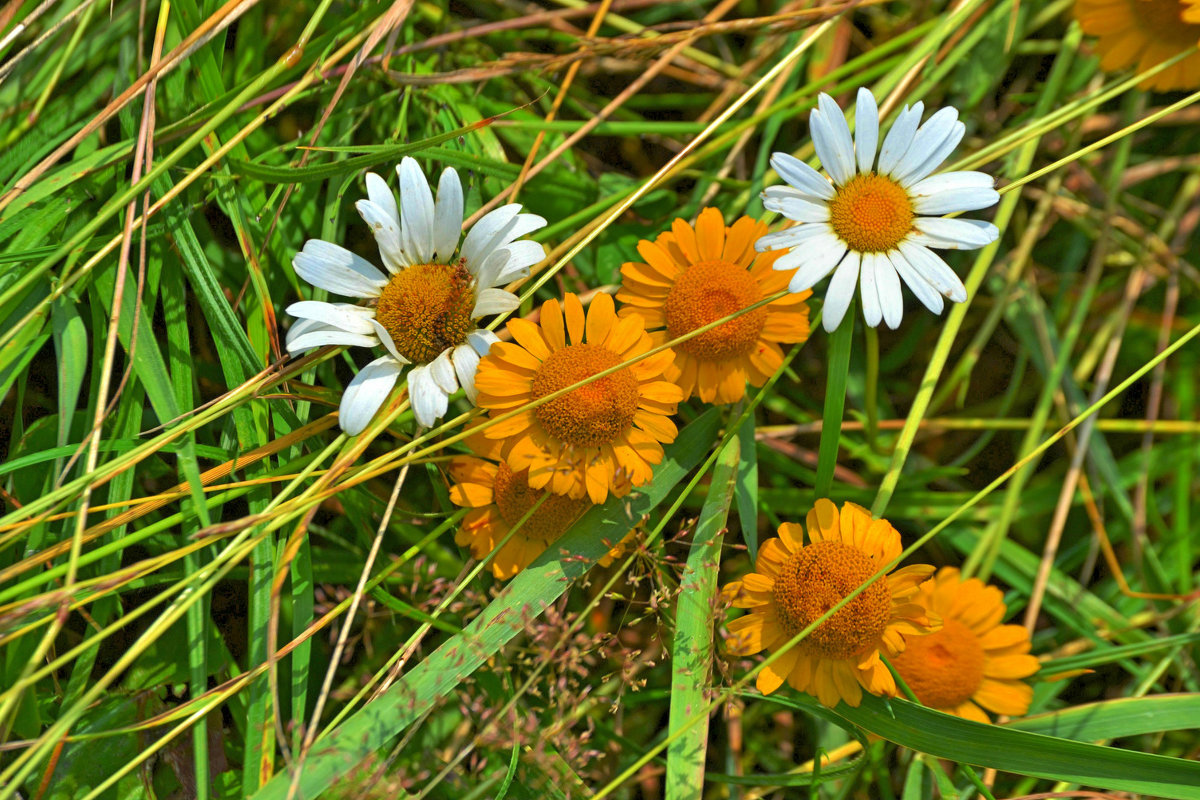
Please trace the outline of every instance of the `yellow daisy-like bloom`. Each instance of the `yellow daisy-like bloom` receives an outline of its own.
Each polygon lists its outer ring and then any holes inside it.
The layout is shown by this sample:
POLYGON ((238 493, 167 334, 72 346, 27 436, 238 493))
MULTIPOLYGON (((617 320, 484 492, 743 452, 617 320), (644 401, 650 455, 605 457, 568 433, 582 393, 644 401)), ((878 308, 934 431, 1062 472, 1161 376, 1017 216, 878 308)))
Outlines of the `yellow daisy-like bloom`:
MULTIPOLYGON (((780 648, 902 552, 899 533, 884 519, 875 519, 862 507, 846 502, 840 510, 828 499, 819 499, 807 516, 808 545, 804 544, 804 528, 788 522, 778 527, 779 538, 765 541, 759 551, 754 571, 724 587, 723 594, 734 606, 751 612, 729 623, 729 651, 743 655, 780 648)), ((863 689, 876 695, 895 696, 898 689, 880 654, 891 659, 904 650, 907 638, 927 634, 940 627, 940 620, 914 601, 920 583, 935 571, 932 565, 912 565, 883 576, 758 673, 756 687, 765 694, 773 693, 786 680, 793 688, 816 696, 822 704, 833 708, 841 699, 853 707, 860 704, 863 689)))
MULTIPOLYGON (((503 459, 514 472, 528 471, 528 486, 577 499, 587 497, 598 504, 623 486, 642 486, 652 478, 654 465, 663 459, 662 443, 673 442, 678 430, 670 418, 682 397, 679 387, 663 378, 675 355, 672 350, 664 350, 490 427, 482 433, 490 439, 503 440, 503 459)), ((514 343, 496 343, 481 361, 477 374, 478 404, 494 418, 645 354, 653 346, 642 319, 635 315, 618 320, 611 296, 597 294, 586 315, 577 295, 566 294, 562 304, 552 299, 541 306, 540 324, 519 319, 506 323, 514 343)))
MULTIPOLYGON (((450 489, 450 498, 457 506, 470 508, 456 535, 456 543, 470 549, 472 556, 478 559, 486 558, 546 492, 529 487, 527 471, 515 472, 506 464, 469 456, 460 456, 451 460, 448 469, 455 482, 450 489)), ((495 578, 509 579, 530 564, 592 506, 589 499, 550 494, 538 508, 495 554, 490 565, 495 578)), ((598 561, 603 566, 609 566, 614 559, 624 554, 626 544, 632 537, 632 532, 598 561)))
POLYGON ((1007 610, 1000 590, 973 578, 963 581, 957 568, 941 568, 933 579, 922 585, 915 600, 944 621, 940 631, 910 640, 908 648, 891 663, 924 706, 983 723, 991 722, 982 707, 999 714, 1018 716, 1027 713, 1033 694, 1032 688, 1022 680, 1039 670, 1039 660, 1030 654, 1030 637, 1024 626, 1000 624, 1007 610))
MULTIPOLYGON (((624 263, 622 270, 623 285, 616 297, 624 304, 619 313, 623 317, 634 313, 644 318, 655 346, 704 326, 786 289, 792 273, 773 271, 772 266, 784 251, 756 253, 753 244, 768 232, 766 224, 744 216, 727 228, 720 211, 706 207, 699 215, 694 228, 682 219, 675 219, 671 231, 660 234, 655 241, 641 240, 637 248, 645 263, 624 263)), ((812 292, 792 293, 675 346, 676 358, 664 375, 683 389, 686 398, 698 395, 703 402, 734 403, 745 395, 746 383, 759 387, 780 368, 784 357, 780 344, 804 341, 809 335, 808 306, 804 301, 812 292)))
MULTIPOLYGON (((1098 37, 1096 48, 1101 58, 1101 69, 1112 72, 1133 66, 1139 73, 1194 47, 1200 40, 1200 3, 1177 0, 1076 0, 1074 14, 1084 32, 1098 37)), ((1200 87, 1200 52, 1187 57, 1142 83, 1142 88, 1168 90, 1200 87)))

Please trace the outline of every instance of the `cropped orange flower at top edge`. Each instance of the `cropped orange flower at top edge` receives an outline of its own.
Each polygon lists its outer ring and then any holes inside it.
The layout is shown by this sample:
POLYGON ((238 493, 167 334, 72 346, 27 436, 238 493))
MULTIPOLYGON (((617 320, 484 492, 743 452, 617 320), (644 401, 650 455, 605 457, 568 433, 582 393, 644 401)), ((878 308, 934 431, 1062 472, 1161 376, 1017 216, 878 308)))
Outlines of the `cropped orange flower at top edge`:
MULTIPOLYGON (((622 286, 616 297, 623 303, 619 316, 638 315, 644 318, 655 346, 704 326, 788 288, 791 271, 776 272, 771 267, 785 251, 755 253, 754 242, 766 234, 768 225, 745 216, 726 228, 720 210, 707 207, 699 214, 695 227, 677 218, 669 231, 661 234, 653 241, 641 240, 637 248, 645 263, 629 262, 622 267, 622 286)), ((679 385, 687 397, 698 395, 703 402, 733 403, 745 396, 746 382, 759 387, 782 366, 783 354, 780 344, 804 341, 809 333, 807 298, 811 291, 787 295, 675 346, 676 358, 665 376, 679 385)))
POLYGON ((1001 591, 974 578, 963 581, 957 568, 941 568, 933 579, 922 585, 915 601, 943 619, 943 629, 932 634, 910 640, 908 648, 893 660, 893 666, 923 704, 934 709, 983 723, 991 722, 984 708, 999 714, 1018 716, 1027 713, 1033 694, 1032 688, 1024 680, 1039 669, 1038 659, 1030 654, 1030 635, 1022 625, 1001 625, 1006 609, 1001 591))
MULTIPOLYGON (((807 515, 808 544, 804 544, 804 527, 790 522, 779 526, 779 538, 765 541, 758 552, 755 571, 725 586, 722 593, 735 607, 749 609, 749 613, 729 623, 729 651, 743 655, 780 648, 902 552, 899 533, 884 519, 873 519, 864 508, 847 502, 841 508, 822 498, 807 515)), ((896 696, 896 683, 880 656, 891 658, 905 649, 906 638, 927 634, 940 627, 940 620, 913 601, 920 583, 933 573, 933 566, 915 564, 883 576, 757 674, 757 689, 768 695, 786 682, 795 689, 816 696, 823 705, 833 708, 841 699, 853 706, 859 705, 863 689, 877 695, 896 696)))
MULTIPOLYGON (((500 444, 478 434, 467 440, 484 458, 460 455, 450 460, 448 470, 455 483, 450 487, 450 498, 457 506, 470 508, 456 535, 456 543, 470 549, 472 556, 478 559, 486 558, 546 492, 529 488, 527 470, 515 472, 500 459, 500 444)), ((490 566, 495 577, 508 580, 531 563, 575 523, 593 505, 587 497, 573 499, 566 496, 550 494, 532 515, 518 528, 493 557, 490 566)), ((598 561, 602 567, 610 565, 613 559, 622 555, 632 532, 598 561)))
MULTIPOLYGON (((1095 47, 1101 58, 1101 69, 1110 72, 1132 67, 1139 72, 1146 70, 1194 47, 1200 42, 1200 2, 1192 0, 1076 0, 1074 14, 1084 32, 1099 38, 1095 47)), ((1142 83, 1142 88, 1160 90, 1200 88, 1200 53, 1194 53, 1142 83)))
POLYGON ((528 470, 528 486, 577 499, 587 497, 598 504, 623 487, 645 485, 653 476, 653 466, 663 459, 662 443, 674 441, 678 430, 670 418, 683 396, 678 386, 664 379, 664 372, 675 357, 669 349, 630 364, 653 347, 641 317, 634 315, 618 320, 611 296, 596 294, 586 315, 577 295, 566 294, 562 303, 552 299, 541 306, 540 324, 518 318, 506 324, 514 343, 496 343, 481 361, 477 375, 478 403, 494 419, 608 369, 628 364, 612 373, 483 430, 486 437, 502 441, 503 459, 513 471, 528 470))

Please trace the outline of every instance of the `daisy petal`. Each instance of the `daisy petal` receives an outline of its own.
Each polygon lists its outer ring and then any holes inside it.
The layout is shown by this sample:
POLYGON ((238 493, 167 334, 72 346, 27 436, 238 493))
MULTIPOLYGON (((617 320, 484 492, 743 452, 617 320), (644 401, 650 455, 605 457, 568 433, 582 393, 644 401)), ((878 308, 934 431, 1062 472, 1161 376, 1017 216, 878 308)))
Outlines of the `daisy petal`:
POLYGON ((827 178, 804 162, 787 153, 777 152, 770 157, 770 163, 783 180, 803 194, 826 200, 830 199, 835 195, 835 191, 827 178))
POLYGON ((448 395, 456 391, 458 387, 456 375, 451 357, 451 349, 446 349, 435 359, 430 364, 430 375, 439 388, 448 395))
POLYGON ((437 383, 431 374, 431 365, 422 365, 411 370, 408 375, 408 389, 412 408, 418 424, 422 427, 432 427, 438 419, 444 415, 448 406, 448 396, 437 383))
POLYGON ((829 94, 821 93, 818 98, 818 110, 814 110, 810 115, 810 133, 819 159, 836 184, 843 185, 853 178, 855 173, 854 149, 848 125, 842 110, 829 94))
POLYGON ((406 364, 411 363, 409 359, 400 354, 388 330, 373 317, 370 321, 374 332, 379 341, 396 361, 402 364, 406 364))
POLYGON ((492 345, 499 341, 498 337, 491 330, 478 329, 468 334, 467 339, 469 345, 481 356, 487 355, 492 345))
POLYGON ((460 235, 463 219, 464 202, 461 184, 458 174, 453 168, 446 167, 440 176, 436 201, 434 209, 434 229, 433 244, 434 256, 439 263, 448 263, 453 259, 460 235))
POLYGON ((293 258, 293 266, 297 275, 315 287, 344 296, 363 298, 377 298, 382 288, 388 284, 388 278, 369 262, 346 249, 332 243, 319 240, 307 240, 301 252, 293 258))
POLYGON ((952 107, 944 107, 935 112, 915 133, 912 143, 892 172, 892 176, 903 185, 907 185, 906 180, 920 169, 924 163, 941 151, 947 141, 953 140, 954 147, 962 136, 958 131, 958 111, 952 107))
POLYGON ((496 251, 507 255, 506 261, 498 272, 494 286, 503 285, 518 279, 528 277, 530 268, 539 263, 545 258, 545 248, 541 243, 530 240, 520 240, 511 243, 496 251))
POLYGON ((384 356, 364 366, 345 389, 339 408, 339 423, 343 431, 352 436, 362 432, 385 401, 393 388, 403 367, 389 356, 384 356))
POLYGON ((863 87, 858 90, 856 106, 855 133, 855 153, 859 173, 866 173, 872 170, 878 144, 879 126, 879 115, 875 98, 869 89, 863 87))
POLYGON ((907 187, 924 179, 935 171, 956 148, 965 134, 965 125, 961 122, 955 122, 948 134, 934 145, 924 160, 913 168, 906 170, 903 179, 900 180, 901 184, 907 187))
POLYGON ((878 173, 884 175, 891 175, 892 171, 899 162, 911 145, 919 124, 920 118, 923 111, 923 105, 920 101, 911 107, 907 106, 898 114, 883 142, 879 155, 878 164, 878 173))
MULTIPOLYGON (((766 191, 763 197, 763 205, 767 210, 779 213, 794 221, 802 223, 813 223, 826 222, 829 218, 829 210, 827 205, 811 201, 799 195, 791 196, 776 192, 766 191)), ((770 187, 770 189, 778 189, 786 187, 770 187)))
POLYGON ((940 314, 944 306, 942 295, 938 291, 927 279, 912 266, 901 252, 893 251, 887 255, 893 266, 904 282, 923 305, 935 314, 940 314))
POLYGON ((882 312, 876 282, 876 262, 879 254, 873 253, 864 253, 862 257, 861 273, 859 283, 860 294, 865 322, 870 327, 877 327, 882 320, 882 312))
POLYGON ((317 301, 299 301, 288 306, 285 311, 295 318, 316 320, 328 325, 351 333, 366 334, 374 333, 370 321, 372 310, 348 304, 336 304, 317 301))
POLYGON ((993 188, 994 182, 991 176, 980 172, 962 171, 944 173, 927 178, 912 186, 909 191, 916 214, 929 216, 987 208, 999 201, 999 194, 993 188))
POLYGON ((458 380, 464 391, 469 401, 473 404, 477 403, 478 392, 475 385, 475 377, 480 359, 479 355, 471 345, 460 345, 454 349, 451 357, 458 380))
POLYGON ((842 321, 853 298, 855 286, 858 280, 862 256, 856 252, 850 252, 837 268, 828 288, 822 313, 822 324, 827 332, 833 332, 842 321))
MULTIPOLYGON (((764 252, 795 247, 810 238, 829 231, 829 226, 817 222, 799 225, 780 231, 762 236, 755 243, 755 251, 764 252)), ((788 269, 792 267, 780 267, 776 261, 774 269, 788 269)))
POLYGON ((939 256, 921 244, 905 241, 899 244, 899 252, 918 274, 924 278, 943 296, 955 302, 964 302, 967 298, 965 287, 955 273, 939 256))
POLYGON ((360 215, 372 230, 385 266, 393 275, 408 264, 401 247, 399 219, 395 210, 395 199, 381 177, 370 172, 366 177, 369 199, 358 201, 355 206, 360 215))
POLYGON ((514 223, 521 207, 519 204, 507 204, 491 211, 475 223, 467 233, 460 251, 461 256, 466 260, 468 270, 477 275, 484 261, 501 241, 505 233, 514 223))
POLYGON ((899 277, 887 254, 878 254, 875 261, 876 281, 877 291, 884 321, 893 330, 899 327, 903 314, 903 296, 899 277))
POLYGON ((287 341, 287 348, 290 353, 297 353, 314 348, 332 345, 372 347, 377 346, 379 342, 376 337, 325 328, 304 333, 287 341))
MULTIPOLYGON (((795 254, 800 254, 803 259, 798 269, 791 279, 788 287, 791 292, 799 292, 809 289, 829 274, 841 261, 847 250, 846 244, 830 232, 813 240, 803 248, 779 259, 780 262, 795 254)), ((779 268, 778 261, 775 267, 779 268)))
POLYGON ((401 237, 402 246, 411 263, 429 263, 432 257, 434 242, 434 201, 428 182, 415 159, 405 156, 397 169, 400 180, 401 237))
POLYGON ((999 236, 998 228, 990 223, 979 220, 957 219, 934 217, 918 217, 914 222, 914 232, 909 238, 914 242, 941 249, 978 249, 994 242, 999 236))
POLYGON ((481 290, 478 294, 476 303, 471 313, 471 319, 477 319, 486 315, 505 313, 516 309, 520 303, 519 299, 516 295, 501 289, 490 288, 481 290))

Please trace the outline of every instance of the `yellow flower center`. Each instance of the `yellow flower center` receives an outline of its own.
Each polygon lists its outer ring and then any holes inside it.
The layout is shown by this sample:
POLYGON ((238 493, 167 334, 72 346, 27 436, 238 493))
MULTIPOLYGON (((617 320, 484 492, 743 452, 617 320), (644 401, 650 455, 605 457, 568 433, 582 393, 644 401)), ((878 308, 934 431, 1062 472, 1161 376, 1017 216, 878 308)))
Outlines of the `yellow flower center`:
MULTIPOLYGON (((677 277, 665 303, 667 334, 673 339, 749 306, 763 298, 757 280, 746 270, 721 259, 695 263, 677 277)), ((679 350, 700 359, 719 360, 745 355, 755 346, 767 318, 767 310, 763 306, 675 346, 679 350)))
POLYGON ((947 618, 940 631, 923 636, 907 637, 905 650, 893 659, 893 664, 904 680, 924 705, 937 709, 953 709, 970 699, 978 689, 984 677, 985 653, 975 633, 960 620, 947 618))
POLYGON ((1160 42, 1181 50, 1189 48, 1197 42, 1197 24, 1183 22, 1181 16, 1186 7, 1180 0, 1131 0, 1130 7, 1135 19, 1139 22, 1142 29, 1160 42))
POLYGON ((376 319, 389 333, 399 353, 415 364, 429 363, 446 349, 462 344, 475 326, 471 318, 475 297, 470 275, 461 263, 451 264, 423 264, 410 266, 393 276, 381 292, 376 309, 376 319))
POLYGON ((891 178, 873 173, 864 173, 856 176, 838 190, 829 202, 830 224, 836 234, 854 251, 865 253, 887 252, 894 248, 912 229, 914 214, 912 203, 906 190, 891 178))
MULTIPOLYGON (((639 385, 636 377, 628 367, 575 389, 537 408, 534 414, 548 434, 564 442, 580 447, 593 447, 612 443, 632 425, 639 401, 639 385)), ((622 363, 618 356, 605 348, 590 344, 576 344, 554 352, 543 362, 532 380, 533 399, 539 399, 622 363)))
MULTIPOLYGON (((574 523, 591 504, 588 498, 572 499, 566 496, 551 494, 522 526, 516 535, 547 544, 552 543, 574 523)), ((511 529, 546 492, 532 489, 527 484, 528 469, 514 473, 506 463, 500 462, 493 487, 494 500, 503 519, 511 529)))
MULTIPOLYGON (((778 616, 788 636, 794 636, 824 614, 875 573, 879 566, 862 551, 841 542, 823 541, 805 546, 785 562, 775 582, 774 595, 778 616)), ((880 578, 819 626, 799 644, 803 651, 814 656, 832 659, 848 659, 857 658, 876 645, 891 617, 891 592, 885 578, 880 578)))

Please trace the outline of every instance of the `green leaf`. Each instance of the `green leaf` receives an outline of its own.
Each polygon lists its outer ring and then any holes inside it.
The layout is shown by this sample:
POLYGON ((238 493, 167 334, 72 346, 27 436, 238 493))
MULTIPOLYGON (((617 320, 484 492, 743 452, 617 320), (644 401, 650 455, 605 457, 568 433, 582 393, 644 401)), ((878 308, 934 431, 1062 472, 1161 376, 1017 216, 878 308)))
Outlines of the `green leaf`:
POLYGON ((1006 728, 1082 741, 1092 741, 1168 731, 1194 729, 1200 714, 1200 694, 1169 694, 1137 698, 1123 698, 1072 707, 1061 711, 1028 717, 1006 723, 1006 728))
POLYGON ((814 486, 815 496, 820 498, 829 496, 837 461, 845 403, 846 388, 853 334, 856 323, 856 303, 852 301, 841 323, 830 337, 827 381, 824 401, 823 422, 820 439, 817 472, 814 486))

